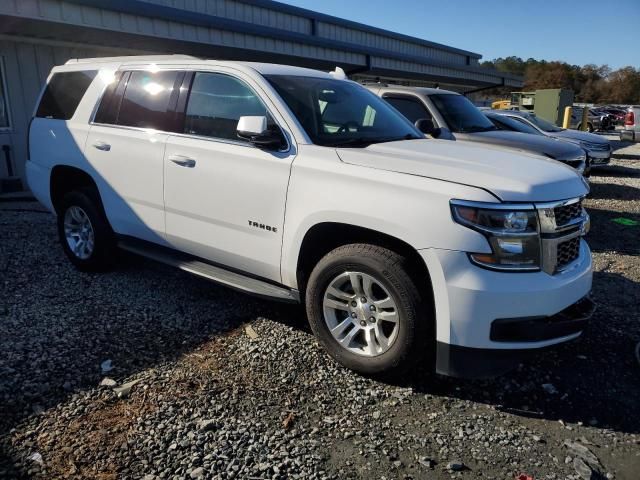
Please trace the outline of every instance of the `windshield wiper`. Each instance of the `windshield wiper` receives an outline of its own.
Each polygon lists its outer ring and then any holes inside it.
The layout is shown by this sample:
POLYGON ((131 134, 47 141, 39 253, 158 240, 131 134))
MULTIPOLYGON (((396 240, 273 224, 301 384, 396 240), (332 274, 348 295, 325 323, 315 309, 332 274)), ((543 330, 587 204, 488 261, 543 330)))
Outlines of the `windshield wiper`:
POLYGON ((417 137, 413 134, 410 133, 400 137, 381 137, 377 138, 359 137, 346 139, 334 142, 328 143, 327 146, 338 147, 366 147, 372 144, 384 143, 398 141, 419 139, 424 137, 417 137))
POLYGON ((351 138, 327 143, 326 146, 335 147, 364 147, 368 146, 377 140, 369 138, 361 137, 351 138))
POLYGON ((460 130, 461 133, 479 133, 484 132, 493 131, 497 130, 497 127, 493 126, 471 126, 460 130))

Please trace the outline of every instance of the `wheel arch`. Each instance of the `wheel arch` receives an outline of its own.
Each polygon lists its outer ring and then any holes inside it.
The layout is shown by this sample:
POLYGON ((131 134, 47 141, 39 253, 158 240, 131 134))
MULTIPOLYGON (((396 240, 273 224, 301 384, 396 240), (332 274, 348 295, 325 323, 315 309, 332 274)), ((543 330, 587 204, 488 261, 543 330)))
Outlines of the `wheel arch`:
POLYGON ((299 291, 303 295, 306 288, 306 284, 312 269, 323 256, 339 246, 354 243, 368 243, 387 248, 401 254, 409 259, 411 268, 409 274, 417 284, 421 292, 426 293, 424 300, 433 305, 433 290, 429 271, 422 257, 415 248, 405 241, 395 236, 368 228, 346 223, 334 222, 321 222, 313 225, 305 233, 300 246, 296 266, 296 281, 299 291))
POLYGON ((65 194, 81 188, 93 188, 98 192, 97 184, 91 175, 79 168, 67 165, 57 165, 51 169, 50 180, 50 198, 53 207, 57 213, 65 194))

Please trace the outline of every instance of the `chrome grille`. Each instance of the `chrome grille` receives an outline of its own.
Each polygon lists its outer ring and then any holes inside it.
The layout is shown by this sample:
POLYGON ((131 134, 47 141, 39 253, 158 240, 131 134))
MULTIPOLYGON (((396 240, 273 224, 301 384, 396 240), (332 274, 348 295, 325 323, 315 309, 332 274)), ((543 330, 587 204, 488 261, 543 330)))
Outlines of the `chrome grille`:
POLYGON ((553 209, 555 218, 556 226, 559 227, 566 225, 575 219, 581 217, 582 213, 582 201, 570 204, 559 206, 553 209))
POLYGON ((566 269, 580 257, 580 242, 589 224, 589 217, 582 207, 582 198, 576 198, 561 201, 541 203, 536 204, 540 225, 542 270, 550 275, 554 275, 566 269))
POLYGON ((561 270, 579 257, 580 251, 580 237, 576 237, 559 244, 557 248, 557 270, 561 270))

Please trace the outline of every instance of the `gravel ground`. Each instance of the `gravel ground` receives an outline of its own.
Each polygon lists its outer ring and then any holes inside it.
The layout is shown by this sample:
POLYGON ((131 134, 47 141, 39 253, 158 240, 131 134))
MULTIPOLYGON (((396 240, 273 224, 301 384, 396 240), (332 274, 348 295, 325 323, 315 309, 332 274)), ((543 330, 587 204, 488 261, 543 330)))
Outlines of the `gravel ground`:
POLYGON ((124 256, 115 272, 98 275, 79 273, 73 269, 58 246, 53 218, 32 202, 0 202, 0 478, 190 479, 195 478, 347 478, 512 479, 524 474, 540 479, 610 478, 636 480, 640 477, 640 368, 633 351, 640 338, 640 226, 625 226, 613 220, 623 218, 640 221, 640 160, 624 159, 594 173, 588 207, 592 217, 591 243, 595 260, 594 297, 600 308, 580 340, 557 348, 493 381, 464 381, 431 376, 417 367, 411 376, 384 382, 359 376, 334 364, 309 333, 301 308, 257 300, 140 258, 124 256))

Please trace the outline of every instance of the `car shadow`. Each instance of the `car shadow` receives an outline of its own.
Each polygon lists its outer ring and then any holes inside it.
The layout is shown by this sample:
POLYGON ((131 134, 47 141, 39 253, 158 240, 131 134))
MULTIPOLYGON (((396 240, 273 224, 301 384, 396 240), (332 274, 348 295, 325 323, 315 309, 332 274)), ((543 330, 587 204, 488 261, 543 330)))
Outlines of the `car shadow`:
POLYGON ((640 199, 640 188, 625 185, 610 183, 598 183, 592 182, 590 185, 590 190, 588 198, 595 199, 604 199, 627 200, 635 198, 640 199))
POLYGON ((559 421, 576 424, 580 422, 593 427, 635 434, 640 433, 640 418, 637 414, 637 407, 640 402, 640 368, 635 357, 635 346, 640 340, 640 318, 637 307, 640 303, 640 284, 615 273, 595 272, 592 296, 599 307, 582 336, 575 341, 545 349, 538 355, 522 363, 513 371, 491 380, 469 380, 435 376, 427 370, 412 369, 412 373, 386 382, 405 387, 410 387, 416 392, 442 397, 450 397, 490 405, 497 410, 523 417, 559 421))
MULTIPOLYGON (((593 251, 598 252, 617 252, 629 255, 640 255, 640 249, 640 214, 628 212, 623 212, 587 207, 587 210, 591 218, 592 226, 591 230, 586 238, 593 251), (631 224, 635 221, 635 225, 631 224)), ((612 185, 607 185, 604 189, 608 189, 612 185)), ((603 198, 616 198, 614 197, 600 197, 603 198)))
POLYGON ((27 261, 21 266, 31 274, 24 281, 42 281, 37 295, 23 302, 19 281, 0 303, 0 322, 10 324, 16 316, 28 317, 27 323, 34 331, 33 335, 12 334, 6 330, 1 342, 4 358, 1 367, 12 374, 0 380, 0 435, 8 432, 28 416, 52 408, 84 390, 96 387, 105 376, 119 381, 164 363, 174 361, 215 337, 225 335, 259 316, 272 316, 293 324, 295 308, 249 296, 212 283, 176 269, 125 253, 120 256, 117 268, 110 272, 98 274, 77 272, 65 258, 57 245, 52 244, 45 247, 56 251, 52 264, 31 264, 27 261), (103 372, 101 364, 109 359, 112 369, 103 372), (50 271, 48 277, 44 277, 43 269, 50 271))
POLYGON ((606 165, 608 166, 596 167, 592 168, 592 176, 603 177, 613 177, 636 178, 640 178, 640 169, 636 168, 631 168, 619 165, 606 165))

